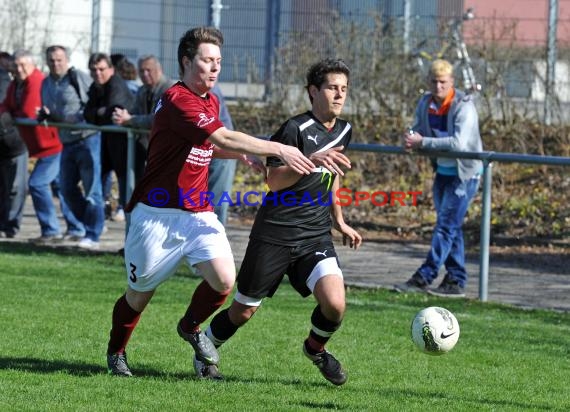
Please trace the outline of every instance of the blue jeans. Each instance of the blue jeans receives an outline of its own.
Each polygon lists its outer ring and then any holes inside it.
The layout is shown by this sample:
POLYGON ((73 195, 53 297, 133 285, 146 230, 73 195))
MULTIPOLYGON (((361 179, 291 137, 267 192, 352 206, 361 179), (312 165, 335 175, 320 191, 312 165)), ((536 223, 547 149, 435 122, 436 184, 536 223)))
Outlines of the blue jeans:
POLYGON ((25 200, 27 195, 28 167, 28 153, 27 151, 22 154, 12 158, 0 159, 0 231, 4 232, 8 235, 14 235, 19 231, 24 209, 25 200))
POLYGON ((417 271, 427 283, 431 284, 438 275, 440 267, 444 264, 449 279, 458 282, 459 286, 465 287, 468 275, 465 269, 465 262, 464 241, 462 227, 464 218, 471 202, 478 189, 479 183, 478 176, 463 182, 456 176, 448 176, 436 174, 433 186, 433 196, 437 219, 432 238, 430 250, 423 265, 417 271))
POLYGON ((113 172, 112 170, 107 172, 101 176, 102 187, 103 197, 105 201, 110 200, 111 196, 113 181, 113 172))
POLYGON ((79 222, 68 207, 59 189, 59 177, 61 152, 57 154, 37 159, 37 160, 28 182, 29 188, 37 218, 40 224, 42 236, 49 236, 60 235, 61 231, 53 198, 54 194, 59 198, 61 210, 67 225, 67 233, 75 235, 82 235, 84 231, 83 225, 79 222))
POLYGON ((64 145, 61 161, 61 185, 64 196, 73 212, 82 223, 85 229, 85 237, 97 242, 102 232, 105 218, 104 211, 104 203, 102 193, 100 152, 101 148, 101 137, 99 132, 86 138, 73 143, 64 145), (83 192, 78 188, 81 181, 83 192))
MULTIPOLYGON (((235 174, 237 159, 221 159, 213 158, 209 166, 208 190, 214 193, 215 196, 213 200, 214 203, 218 203, 223 192, 231 193, 235 174)), ((229 204, 228 202, 223 202, 213 208, 221 223, 225 225, 227 221, 227 216, 229 204)))

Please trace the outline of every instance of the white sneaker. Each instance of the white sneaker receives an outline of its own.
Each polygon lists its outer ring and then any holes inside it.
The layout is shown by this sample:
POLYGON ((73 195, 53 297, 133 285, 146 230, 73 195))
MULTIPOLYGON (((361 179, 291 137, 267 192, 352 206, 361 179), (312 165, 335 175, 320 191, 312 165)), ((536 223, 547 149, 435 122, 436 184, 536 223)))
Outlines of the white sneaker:
POLYGON ((82 238, 77 245, 78 248, 89 250, 98 250, 100 246, 100 243, 91 239, 87 238, 82 238))
POLYGON ((115 222, 124 222, 125 220, 125 214, 123 209, 121 208, 122 209, 117 209, 117 211, 111 216, 111 220, 115 222))

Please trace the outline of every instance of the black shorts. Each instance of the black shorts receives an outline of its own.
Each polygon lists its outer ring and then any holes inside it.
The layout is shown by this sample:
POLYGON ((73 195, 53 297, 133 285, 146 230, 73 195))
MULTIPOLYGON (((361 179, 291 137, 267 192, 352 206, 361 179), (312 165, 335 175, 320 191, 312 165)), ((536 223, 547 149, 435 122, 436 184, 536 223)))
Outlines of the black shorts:
POLYGON ((311 292, 306 283, 315 266, 321 261, 328 258, 334 257, 340 267, 336 253, 330 236, 318 238, 314 243, 298 246, 288 246, 278 245, 255 239, 250 239, 237 279, 237 288, 240 294, 251 298, 260 299, 273 296, 286 273, 292 286, 303 297, 309 296, 311 292))

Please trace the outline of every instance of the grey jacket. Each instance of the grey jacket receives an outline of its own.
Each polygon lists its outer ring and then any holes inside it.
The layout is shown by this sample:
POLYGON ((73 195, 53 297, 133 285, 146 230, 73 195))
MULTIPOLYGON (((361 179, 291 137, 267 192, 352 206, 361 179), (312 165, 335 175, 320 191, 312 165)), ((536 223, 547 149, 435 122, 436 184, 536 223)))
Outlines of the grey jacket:
POLYGON ((150 129, 152 125, 152 121, 154 117, 154 109, 158 101, 166 90, 176 82, 163 76, 159 81, 159 82, 152 90, 147 86, 144 85, 139 88, 136 94, 135 100, 135 104, 131 119, 128 124, 134 128, 145 129, 150 129), (149 111, 147 108, 147 94, 150 92, 152 96, 151 99, 152 103, 149 111))
MULTIPOLYGON (((421 150, 450 151, 481 152, 483 148, 479 127, 477 110, 471 96, 455 88, 455 96, 450 108, 447 119, 447 125, 448 137, 435 137, 429 124, 428 111, 431 93, 426 93, 417 104, 413 129, 423 136, 421 150)), ((482 161, 473 159, 456 159, 459 177, 463 181, 470 179, 482 170, 482 161)))
MULTIPOLYGON (((48 119, 55 122, 76 123, 85 122, 83 115, 83 106, 87 99, 87 92, 92 82, 91 77, 85 73, 74 69, 77 76, 77 79, 81 96, 80 97, 70 82, 69 72, 61 78, 55 78, 49 75, 43 80, 41 90, 42 105, 48 107, 50 113, 48 119)), ((76 130, 60 128, 58 131, 60 139, 63 144, 68 144, 95 133, 97 131, 91 130, 76 130)))

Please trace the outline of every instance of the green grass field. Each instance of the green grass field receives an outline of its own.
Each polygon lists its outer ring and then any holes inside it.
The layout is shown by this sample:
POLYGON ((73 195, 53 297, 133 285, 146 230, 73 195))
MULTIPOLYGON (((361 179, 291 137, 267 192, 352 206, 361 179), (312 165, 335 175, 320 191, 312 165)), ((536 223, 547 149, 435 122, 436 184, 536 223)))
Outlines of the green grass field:
POLYGON ((301 344, 308 331, 310 314, 314 305, 312 298, 302 299, 285 282, 272 300, 267 300, 254 318, 220 349, 224 382, 198 381, 193 378, 190 347, 176 335, 176 323, 184 312, 198 280, 185 274, 186 270, 161 286, 141 319, 128 348, 130 365, 136 377, 129 379, 107 376, 105 354, 113 304, 123 291, 126 283, 121 257, 111 255, 90 255, 42 249, 30 250, 27 245, 0 244, 1 265, 0 270, 0 411, 265 411, 332 410, 355 411, 570 411, 570 314, 538 310, 525 310, 467 300, 452 301, 423 296, 399 295, 386 291, 348 289, 348 307, 344 324, 327 347, 343 362, 349 374, 349 381, 342 387, 335 387, 324 380, 313 365, 302 355, 301 344), (455 349, 447 355, 434 357, 419 352, 411 343, 409 327, 415 313, 426 306, 444 306, 455 314, 461 326, 461 336, 455 349))

